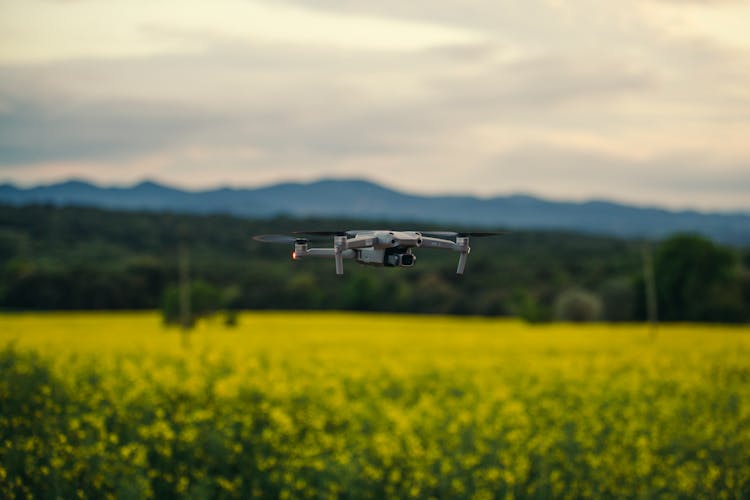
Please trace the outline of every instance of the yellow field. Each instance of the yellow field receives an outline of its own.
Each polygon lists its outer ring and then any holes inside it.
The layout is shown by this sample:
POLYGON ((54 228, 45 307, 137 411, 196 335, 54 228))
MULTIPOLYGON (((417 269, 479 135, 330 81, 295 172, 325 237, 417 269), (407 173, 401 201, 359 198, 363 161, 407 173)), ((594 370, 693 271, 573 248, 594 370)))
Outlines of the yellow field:
POLYGON ((179 330, 163 330, 157 314, 23 314, 0 317, 0 497, 168 497, 483 498, 531 497, 750 497, 750 328, 689 325, 662 326, 653 338, 644 326, 564 325, 529 326, 512 320, 348 314, 258 313, 240 315, 239 327, 227 330, 218 322, 200 324, 184 346, 179 330))

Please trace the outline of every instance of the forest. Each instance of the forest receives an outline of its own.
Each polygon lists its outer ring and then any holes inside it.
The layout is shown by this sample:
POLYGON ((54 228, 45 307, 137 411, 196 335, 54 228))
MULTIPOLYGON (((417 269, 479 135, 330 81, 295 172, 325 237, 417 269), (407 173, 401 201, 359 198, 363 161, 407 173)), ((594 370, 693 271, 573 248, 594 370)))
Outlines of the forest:
POLYGON ((369 268, 347 261, 344 276, 335 276, 333 262, 323 259, 291 260, 291 247, 253 242, 252 235, 296 231, 378 228, 409 230, 465 230, 470 228, 364 220, 279 217, 257 220, 221 215, 192 215, 162 212, 115 211, 90 208, 31 205, 22 207, 0 206, 0 309, 7 311, 32 310, 122 310, 161 309, 169 319, 178 307, 180 261, 188 271, 192 312, 195 317, 219 311, 258 310, 348 310, 521 317, 530 322, 559 321, 641 321, 648 318, 648 282, 653 283, 654 310, 660 321, 685 321, 739 323, 750 321, 750 249, 720 245, 695 234, 677 234, 662 240, 621 239, 590 234, 549 231, 514 231, 499 237, 474 239, 465 276, 455 276, 457 254, 417 248, 417 264, 412 268, 369 268))

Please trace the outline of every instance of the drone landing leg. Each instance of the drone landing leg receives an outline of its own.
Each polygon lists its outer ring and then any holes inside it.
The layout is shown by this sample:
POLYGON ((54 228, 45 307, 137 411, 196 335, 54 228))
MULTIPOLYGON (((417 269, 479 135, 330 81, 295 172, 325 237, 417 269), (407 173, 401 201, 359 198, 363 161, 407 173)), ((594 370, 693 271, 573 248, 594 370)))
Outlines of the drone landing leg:
POLYGON ((468 255, 470 252, 469 241, 469 237, 457 237, 456 242, 456 246, 460 253, 458 265, 456 273, 458 275, 463 275, 464 273, 467 261, 468 255))
POLYGON ((335 258, 336 270, 336 274, 338 275, 342 275, 344 274, 343 269, 343 256, 341 252, 337 251, 334 256, 335 258))
POLYGON ((334 238, 334 255, 337 275, 343 275, 343 256, 342 254, 347 245, 347 237, 344 235, 335 235, 334 238))
POLYGON ((456 273, 458 275, 463 275, 464 273, 467 261, 468 253, 464 252, 461 252, 456 273))

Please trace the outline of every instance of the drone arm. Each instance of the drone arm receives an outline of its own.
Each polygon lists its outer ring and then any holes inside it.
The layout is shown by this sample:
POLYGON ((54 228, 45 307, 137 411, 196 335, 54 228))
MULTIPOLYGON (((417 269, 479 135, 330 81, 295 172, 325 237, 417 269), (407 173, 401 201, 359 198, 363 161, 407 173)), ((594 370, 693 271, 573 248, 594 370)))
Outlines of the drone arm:
POLYGON ((423 236, 422 239, 421 247, 426 248, 442 249, 451 250, 457 250, 456 243, 452 241, 440 238, 431 237, 423 236))
MULTIPOLYGON (((319 257, 330 258, 335 256, 335 248, 310 248, 302 255, 297 254, 297 258, 308 257, 319 257)), ((355 257, 355 252, 352 250, 345 250, 341 252, 342 258, 347 259, 351 259, 355 257)))
POLYGON ((301 254, 295 251, 294 255, 294 259, 298 259, 304 257, 321 257, 328 258, 332 257, 335 259, 336 269, 336 274, 339 275, 343 274, 343 259, 348 259, 356 257, 355 251, 350 249, 343 249, 339 247, 337 248, 313 248, 307 249, 301 254))
POLYGON ((336 274, 339 275, 343 275, 343 262, 344 254, 348 253, 354 256, 354 248, 372 247, 377 241, 377 237, 367 236, 356 236, 350 239, 345 235, 334 235, 334 242, 333 255, 335 260, 336 274))
POLYGON ((430 248, 452 250, 460 252, 458 266, 456 272, 459 275, 463 275, 466 265, 469 252, 470 254, 469 238, 465 236, 458 236, 455 242, 445 239, 426 236, 422 236, 422 248, 430 248))

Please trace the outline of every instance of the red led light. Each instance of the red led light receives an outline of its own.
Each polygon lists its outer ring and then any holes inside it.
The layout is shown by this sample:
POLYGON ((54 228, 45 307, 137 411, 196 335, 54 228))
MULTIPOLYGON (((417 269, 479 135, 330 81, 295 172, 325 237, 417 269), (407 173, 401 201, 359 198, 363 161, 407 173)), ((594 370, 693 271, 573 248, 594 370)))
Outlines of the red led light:
POLYGON ((297 255, 295 250, 292 254, 292 259, 295 260, 297 259, 297 255))

